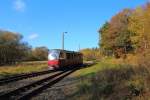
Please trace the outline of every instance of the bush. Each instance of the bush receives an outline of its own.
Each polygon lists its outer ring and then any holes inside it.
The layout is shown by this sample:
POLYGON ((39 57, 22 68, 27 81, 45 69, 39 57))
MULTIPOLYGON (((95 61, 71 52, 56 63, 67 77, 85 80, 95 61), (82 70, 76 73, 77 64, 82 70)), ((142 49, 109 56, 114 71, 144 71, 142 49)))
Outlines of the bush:
MULTIPOLYGON (((88 94, 88 98, 85 99, 92 100, 131 100, 131 99, 135 100, 139 98, 148 98, 150 95, 147 95, 147 93, 150 93, 150 73, 143 68, 139 67, 135 67, 127 65, 122 66, 122 65, 118 68, 107 68, 101 71, 96 74, 91 78, 90 77, 90 81, 88 81, 88 85, 83 81, 81 81, 81 83, 79 87, 78 95, 78 99, 79 98, 87 97, 88 94)), ((85 76, 84 80, 86 81, 87 79, 85 76)))

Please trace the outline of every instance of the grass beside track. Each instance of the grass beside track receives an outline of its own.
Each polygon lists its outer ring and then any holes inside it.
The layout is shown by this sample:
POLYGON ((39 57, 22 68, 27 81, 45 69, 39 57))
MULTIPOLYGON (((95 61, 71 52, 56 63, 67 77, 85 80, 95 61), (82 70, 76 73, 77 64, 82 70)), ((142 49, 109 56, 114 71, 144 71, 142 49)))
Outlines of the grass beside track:
POLYGON ((74 76, 76 76, 80 78, 80 80, 78 84, 77 83, 77 88, 73 94, 69 95, 69 99, 75 100, 79 99, 77 100, 150 100, 149 98, 150 96, 150 80, 149 82, 150 76, 150 69, 149 67, 133 66, 132 64, 126 63, 123 60, 120 64, 120 60, 119 62, 118 59, 106 58, 108 59, 105 59, 101 62, 99 62, 93 66, 83 69, 80 70, 74 73, 74 76))
POLYGON ((76 77, 87 76, 95 74, 100 71, 107 69, 114 68, 119 68, 120 66, 120 64, 111 63, 111 60, 109 59, 105 59, 105 60, 97 62, 93 65, 91 66, 89 66, 79 70, 72 74, 73 77, 76 77))
POLYGON ((16 65, 6 66, 0 66, 0 78, 8 77, 9 76, 23 73, 27 73, 39 71, 46 70, 47 68, 47 62, 45 61, 37 61, 35 62, 24 62, 16 65))

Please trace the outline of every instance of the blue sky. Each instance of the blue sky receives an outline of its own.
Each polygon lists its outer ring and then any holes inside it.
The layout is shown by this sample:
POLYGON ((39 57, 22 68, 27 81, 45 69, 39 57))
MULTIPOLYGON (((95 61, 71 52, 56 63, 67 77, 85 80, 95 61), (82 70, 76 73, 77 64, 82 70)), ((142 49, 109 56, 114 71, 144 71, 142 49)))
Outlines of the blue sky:
POLYGON ((72 50, 78 50, 79 44, 80 44, 81 49, 86 48, 98 47, 98 37, 99 39, 98 31, 100 27, 114 15, 125 8, 134 8, 141 5, 145 4, 148 0, 1 0, 0 7, 0 29, 12 31, 21 33, 24 37, 24 41, 26 41, 31 45, 34 47, 42 46, 46 46, 50 49, 59 48, 61 48, 61 42, 62 32, 68 31, 66 32, 68 32, 65 36, 65 49, 72 50))

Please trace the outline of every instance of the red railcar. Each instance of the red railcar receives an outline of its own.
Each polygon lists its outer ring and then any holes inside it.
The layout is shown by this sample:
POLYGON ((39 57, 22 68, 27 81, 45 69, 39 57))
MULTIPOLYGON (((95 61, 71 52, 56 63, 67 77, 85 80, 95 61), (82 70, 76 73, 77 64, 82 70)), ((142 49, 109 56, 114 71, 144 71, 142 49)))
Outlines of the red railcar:
POLYGON ((57 49, 53 49, 52 51, 51 49, 48 55, 48 65, 50 69, 56 69, 62 67, 60 68, 64 67, 76 65, 80 65, 83 64, 83 55, 79 52, 70 51, 57 49))

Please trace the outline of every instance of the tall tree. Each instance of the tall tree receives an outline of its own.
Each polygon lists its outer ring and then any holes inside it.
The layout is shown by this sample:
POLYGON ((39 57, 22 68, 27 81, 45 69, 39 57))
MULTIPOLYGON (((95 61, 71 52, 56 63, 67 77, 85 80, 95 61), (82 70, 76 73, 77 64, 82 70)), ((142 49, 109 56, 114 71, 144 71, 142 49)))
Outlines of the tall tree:
POLYGON ((111 37, 111 35, 108 31, 110 26, 109 23, 110 22, 106 22, 101 28, 99 31, 99 37, 100 35, 99 42, 99 46, 101 49, 103 53, 103 54, 108 55, 112 55, 112 48, 113 44, 112 43, 110 35, 111 37))
POLYGON ((29 48, 28 47, 27 45, 23 45, 25 44, 20 40, 23 38, 21 34, 20 36, 20 34, 6 31, 2 31, 1 29, 0 34, 0 65, 5 64, 12 64, 22 60, 23 56, 25 56, 25 48, 29 48))
POLYGON ((129 18, 132 13, 132 11, 128 9, 126 9, 116 15, 112 17, 112 19, 101 28, 99 32, 101 36, 101 47, 105 49, 105 50, 109 50, 110 51, 117 56, 120 56, 117 54, 121 53, 120 54, 124 53, 124 54, 132 50, 132 45, 130 37, 132 33, 129 29, 128 31, 129 18))

